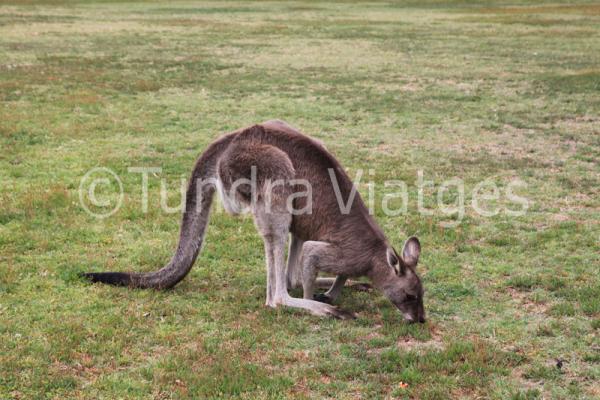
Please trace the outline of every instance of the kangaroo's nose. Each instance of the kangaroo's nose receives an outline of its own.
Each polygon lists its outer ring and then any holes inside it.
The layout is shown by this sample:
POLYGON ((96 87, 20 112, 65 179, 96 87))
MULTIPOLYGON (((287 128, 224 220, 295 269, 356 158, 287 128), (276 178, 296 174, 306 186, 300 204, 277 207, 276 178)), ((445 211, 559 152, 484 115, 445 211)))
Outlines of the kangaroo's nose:
POLYGON ((419 323, 425 323, 426 321, 425 317, 424 316, 420 316, 418 320, 419 323))

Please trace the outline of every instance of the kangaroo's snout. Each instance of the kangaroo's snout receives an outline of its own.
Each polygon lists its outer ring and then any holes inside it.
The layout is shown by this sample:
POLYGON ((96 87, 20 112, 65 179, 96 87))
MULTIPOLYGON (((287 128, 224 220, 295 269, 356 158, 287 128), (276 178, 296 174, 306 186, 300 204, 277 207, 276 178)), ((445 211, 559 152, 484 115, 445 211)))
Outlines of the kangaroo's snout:
POLYGON ((407 314, 403 314, 405 321, 411 324, 414 323, 425 323, 426 321, 426 319, 424 315, 420 315, 416 317, 411 316, 413 315, 407 314))

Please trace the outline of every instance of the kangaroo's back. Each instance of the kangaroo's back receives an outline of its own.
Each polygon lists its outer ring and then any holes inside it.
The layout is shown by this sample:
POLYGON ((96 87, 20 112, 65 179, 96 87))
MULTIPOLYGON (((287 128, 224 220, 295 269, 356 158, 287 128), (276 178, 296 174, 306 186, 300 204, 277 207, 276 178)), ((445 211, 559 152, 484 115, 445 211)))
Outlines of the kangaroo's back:
MULTIPOLYGON (((299 197, 295 199, 294 210, 306 209, 306 201, 312 201, 312 212, 296 215, 292 219, 291 232, 303 240, 318 240, 336 243, 344 243, 354 249, 360 249, 365 246, 371 246, 377 243, 385 242, 385 236, 370 214, 361 197, 350 178, 336 159, 321 142, 303 134, 295 128, 283 121, 275 120, 259 124, 264 130, 252 134, 262 136, 261 140, 279 148, 287 154, 296 170, 295 178, 309 182, 312 196, 299 197), (342 209, 353 196, 355 196, 346 212, 342 209), (361 238, 361 243, 355 242, 352 238, 361 238)), ((301 192, 306 188, 298 186, 296 191, 301 192)), ((245 134, 241 132, 240 138, 245 134)))

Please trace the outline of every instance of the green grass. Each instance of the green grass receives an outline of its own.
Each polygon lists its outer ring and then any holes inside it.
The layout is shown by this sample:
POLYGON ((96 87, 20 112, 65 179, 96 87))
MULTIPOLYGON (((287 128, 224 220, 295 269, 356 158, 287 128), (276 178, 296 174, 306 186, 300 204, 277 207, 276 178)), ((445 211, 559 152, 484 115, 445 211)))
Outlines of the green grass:
MULTIPOLYGON (((600 116, 600 6, 591 2, 557 3, 512 0, 472 2, 213 2, 0 1, 0 398, 396 398, 591 399, 600 396, 599 334, 600 324, 600 116), (265 278, 262 245, 250 219, 214 214, 204 249, 189 277, 172 291, 160 292, 87 285, 76 274, 88 270, 154 270, 169 259, 177 237, 179 216, 160 211, 160 178, 167 179, 170 206, 176 205, 179 180, 187 177, 198 154, 220 133, 271 118, 282 118, 321 140, 350 170, 374 168, 373 180, 402 179, 409 185, 408 213, 393 218, 377 210, 376 218, 397 248, 408 235, 417 234, 423 243, 422 266, 429 323, 410 327, 382 294, 344 291, 339 305, 359 312, 357 321, 322 320, 294 310, 264 309, 265 278), (467 205, 471 204, 471 189, 483 179, 495 182, 503 195, 510 180, 518 177, 528 185, 514 191, 532 202, 525 216, 479 216, 469 206, 459 226, 445 229, 442 224, 454 220, 438 211, 430 215, 418 215, 416 182, 419 169, 437 186, 456 175, 465 181, 467 205), (79 204, 78 189, 82 175, 95 166, 109 167, 121 176, 125 192, 122 209, 105 220, 92 219, 79 204), (129 167, 160 166, 163 172, 149 178, 149 212, 141 212, 140 175, 126 172, 129 167), (566 360, 559 371, 555 359, 566 360)), ((519 208, 503 196, 491 207, 519 208)), ((435 205, 434 192, 426 193, 425 206, 435 205)), ((443 197, 448 204, 458 197, 452 190, 443 197)))

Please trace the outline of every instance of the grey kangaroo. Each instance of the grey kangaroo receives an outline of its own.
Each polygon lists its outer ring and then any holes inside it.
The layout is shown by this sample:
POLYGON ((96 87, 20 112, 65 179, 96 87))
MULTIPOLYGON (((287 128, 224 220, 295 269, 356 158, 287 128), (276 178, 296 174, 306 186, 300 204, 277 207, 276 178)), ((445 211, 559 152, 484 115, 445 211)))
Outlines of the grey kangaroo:
POLYGON ((415 269, 420 255, 420 243, 416 237, 407 239, 400 256, 389 243, 383 232, 369 212, 350 179, 336 159, 319 142, 304 135, 283 121, 273 120, 224 135, 209 146, 196 162, 188 187, 177 249, 170 262, 159 271, 144 273, 104 272, 83 274, 90 281, 141 288, 165 289, 173 287, 188 274, 201 248, 215 191, 219 191, 226 211, 236 214, 246 209, 252 212, 257 229, 263 237, 267 268, 266 305, 274 308, 280 305, 305 309, 316 315, 353 318, 354 314, 329 304, 336 299, 348 278, 367 276, 375 288, 383 292, 409 322, 425 322, 422 283, 415 269), (325 294, 314 296, 315 286, 323 282, 316 277, 320 271, 337 276, 331 287, 325 294), (303 299, 288 295, 288 289, 303 286, 303 299), (342 211, 339 199, 350 199, 350 208, 342 211), (286 266, 284 248, 291 235, 286 266), (253 180, 257 190, 250 190, 247 183, 253 180), (311 196, 297 194, 305 191, 310 186, 311 196), (293 212, 307 209, 311 212, 293 212))

